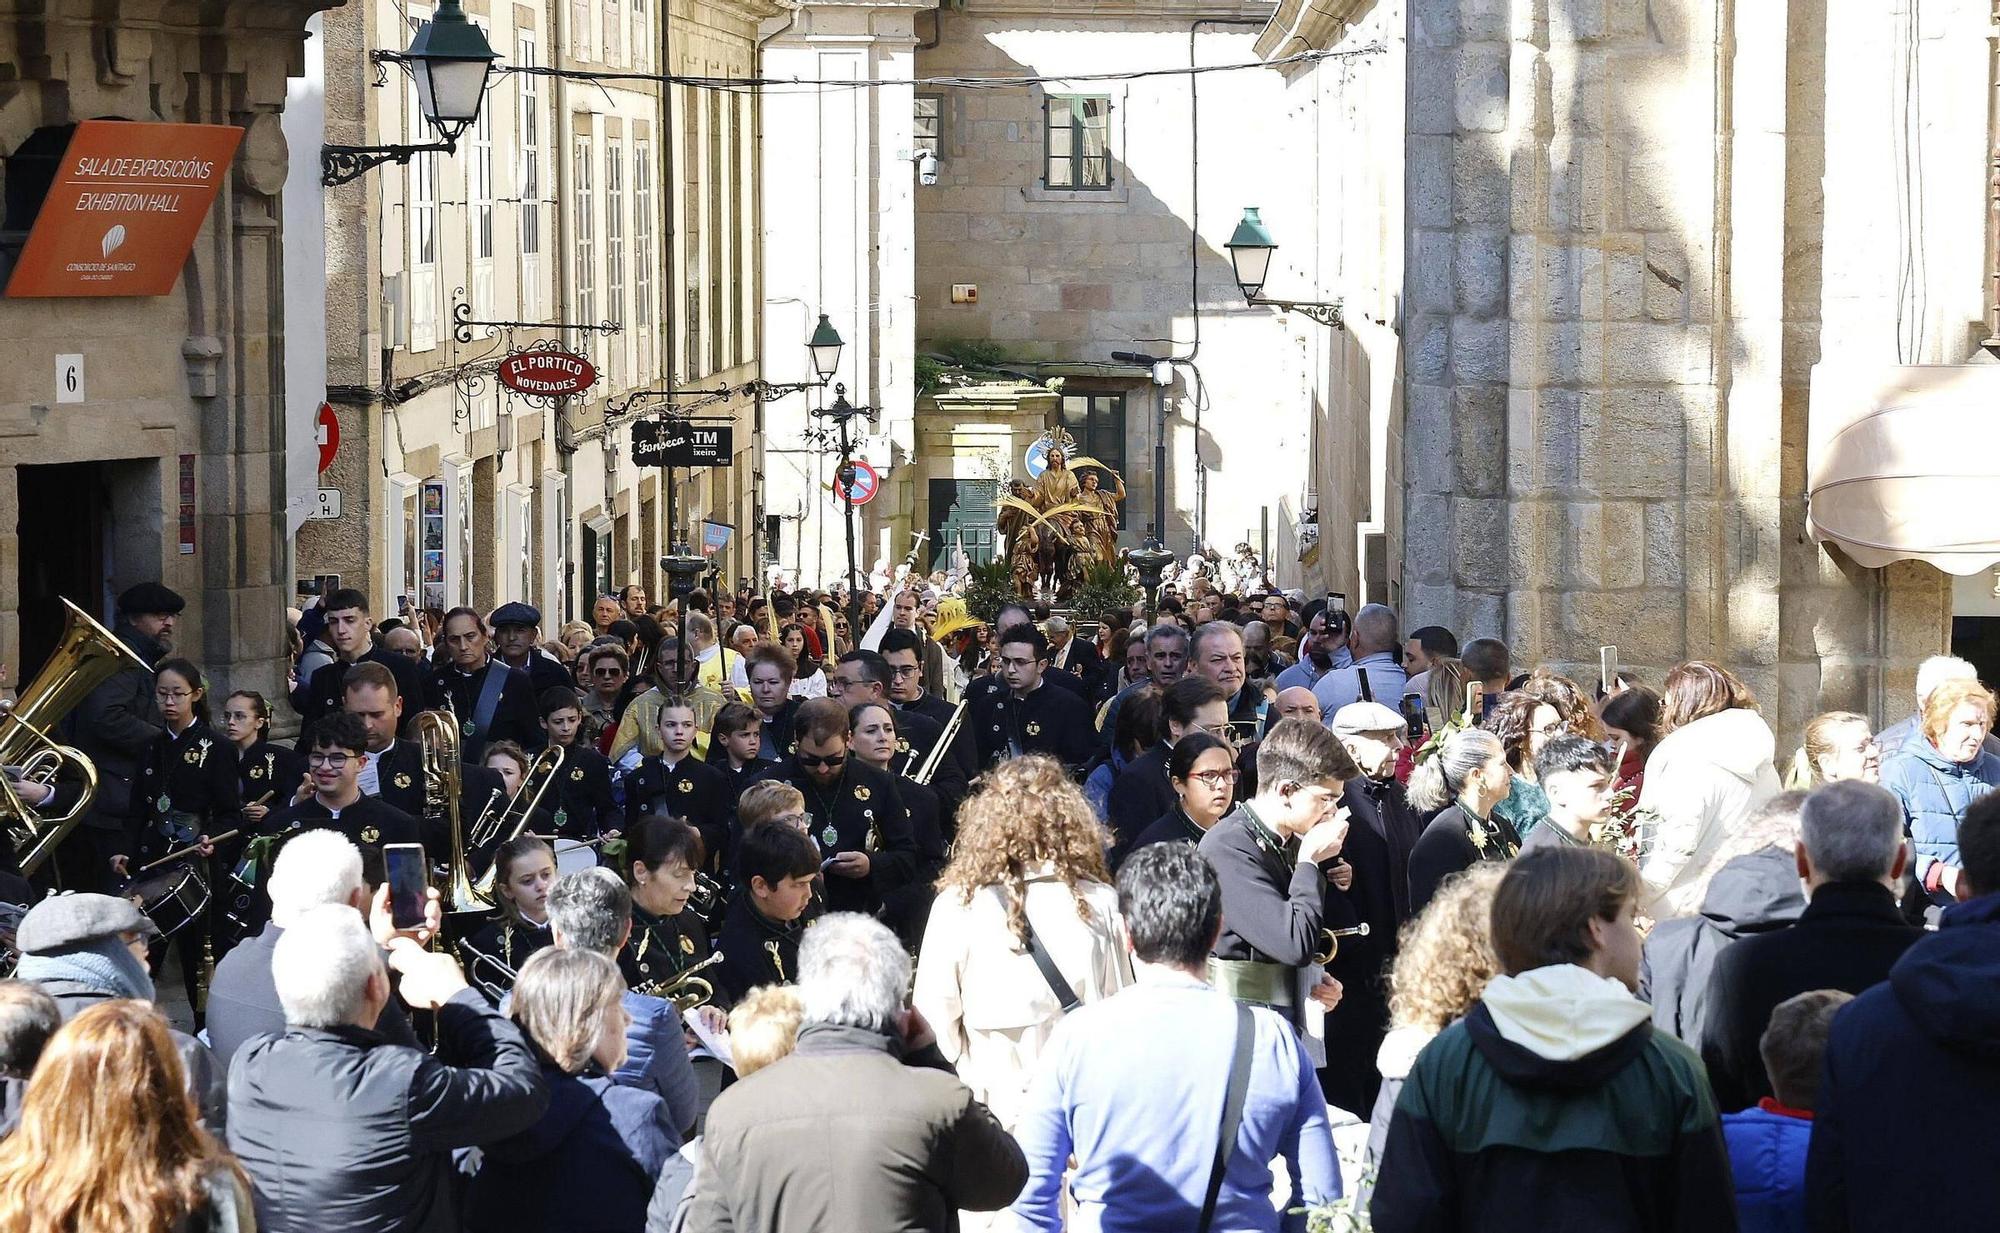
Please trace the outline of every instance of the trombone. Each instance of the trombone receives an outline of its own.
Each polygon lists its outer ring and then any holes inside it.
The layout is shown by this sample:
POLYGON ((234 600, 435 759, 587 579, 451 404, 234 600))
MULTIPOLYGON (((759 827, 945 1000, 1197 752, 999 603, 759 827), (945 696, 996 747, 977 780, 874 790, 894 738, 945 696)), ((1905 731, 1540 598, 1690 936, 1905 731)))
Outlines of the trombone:
POLYGON ((908 778, 919 785, 929 785, 963 724, 970 701, 969 696, 957 704, 935 743, 918 769, 913 772, 906 772, 908 778))
POLYGON ((1370 925, 1364 922, 1356 926, 1339 929, 1321 929, 1323 951, 1311 955, 1311 963, 1322 966, 1331 962, 1338 953, 1339 947, 1338 939, 1345 937, 1367 937, 1370 933, 1370 925))
MULTIPOLYGON (((518 790, 496 811, 490 803, 466 837, 471 850, 509 842, 520 835, 557 778, 566 757, 564 747, 551 745, 540 752, 530 766, 518 790)), ((471 887, 473 894, 490 906, 497 902, 495 887, 498 861, 490 861, 485 872, 471 887)), ((460 849, 459 863, 463 863, 465 849, 460 849)))
POLYGON ((697 977, 696 973, 722 962, 724 956, 718 952, 674 976, 633 987, 631 991, 639 995, 658 998, 671 1002, 682 1013, 711 1002, 715 992, 710 981, 697 977))

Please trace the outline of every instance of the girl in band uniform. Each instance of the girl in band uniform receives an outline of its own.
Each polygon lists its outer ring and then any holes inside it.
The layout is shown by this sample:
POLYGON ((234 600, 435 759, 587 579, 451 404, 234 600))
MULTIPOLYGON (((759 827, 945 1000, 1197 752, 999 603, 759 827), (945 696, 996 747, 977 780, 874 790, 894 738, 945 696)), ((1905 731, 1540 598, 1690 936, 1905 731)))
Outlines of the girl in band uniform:
POLYGON ((480 956, 488 957, 515 974, 532 953, 553 944, 547 914, 547 898, 557 876, 553 851, 548 842, 535 835, 525 833, 500 845, 495 860, 497 870, 494 884, 502 914, 459 944, 468 979, 481 988, 511 986, 512 976, 495 970, 490 964, 475 964, 480 956))
MULTIPOLYGON (((112 857, 113 868, 120 876, 136 878, 141 867, 178 849, 201 845, 188 859, 213 887, 213 870, 232 868, 241 840, 215 845, 211 837, 239 828, 240 806, 237 747, 210 727, 205 681, 197 667, 185 658, 168 658, 156 667, 155 699, 166 730, 152 741, 142 756, 131 793, 127 853, 112 857)), ((182 966, 184 986, 199 1023, 202 1018, 200 990, 210 926, 206 913, 174 935, 182 966)), ((155 968, 164 958, 164 947, 154 957, 155 968)))

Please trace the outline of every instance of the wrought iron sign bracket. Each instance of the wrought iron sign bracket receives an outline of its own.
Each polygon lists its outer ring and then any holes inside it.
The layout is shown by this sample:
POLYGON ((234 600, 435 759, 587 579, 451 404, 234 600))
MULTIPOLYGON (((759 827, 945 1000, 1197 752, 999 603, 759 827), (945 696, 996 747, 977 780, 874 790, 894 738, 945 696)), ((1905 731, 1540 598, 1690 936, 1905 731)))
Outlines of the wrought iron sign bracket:
POLYGON ((491 321, 472 319, 472 306, 463 299, 465 288, 459 288, 455 295, 452 316, 454 324, 454 336, 462 345, 475 341, 475 331, 480 328, 500 330, 528 329, 592 333, 608 335, 622 333, 623 324, 608 319, 595 324, 555 322, 491 321))

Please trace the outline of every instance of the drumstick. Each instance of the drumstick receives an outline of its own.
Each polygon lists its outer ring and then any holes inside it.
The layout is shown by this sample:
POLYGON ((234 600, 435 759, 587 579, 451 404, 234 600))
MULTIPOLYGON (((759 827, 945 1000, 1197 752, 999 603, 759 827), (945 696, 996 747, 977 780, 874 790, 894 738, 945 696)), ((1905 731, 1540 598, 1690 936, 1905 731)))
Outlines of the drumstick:
MULTIPOLYGON (((172 852, 140 868, 138 872, 143 873, 174 860, 198 851, 204 845, 197 843, 172 852)), ((211 844, 218 843, 234 837, 240 833, 238 829, 233 829, 211 838, 207 842, 211 844)))

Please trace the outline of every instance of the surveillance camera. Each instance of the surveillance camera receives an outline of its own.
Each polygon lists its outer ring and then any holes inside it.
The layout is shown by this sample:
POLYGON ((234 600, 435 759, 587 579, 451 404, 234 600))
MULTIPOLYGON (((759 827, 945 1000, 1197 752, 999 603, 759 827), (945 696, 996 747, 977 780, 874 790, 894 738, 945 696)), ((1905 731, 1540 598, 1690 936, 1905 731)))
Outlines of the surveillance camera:
POLYGON ((935 153, 925 149, 919 153, 916 160, 920 183, 927 186, 937 184, 939 171, 939 161, 935 153))

